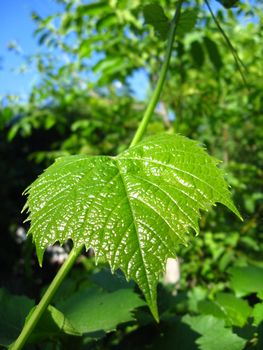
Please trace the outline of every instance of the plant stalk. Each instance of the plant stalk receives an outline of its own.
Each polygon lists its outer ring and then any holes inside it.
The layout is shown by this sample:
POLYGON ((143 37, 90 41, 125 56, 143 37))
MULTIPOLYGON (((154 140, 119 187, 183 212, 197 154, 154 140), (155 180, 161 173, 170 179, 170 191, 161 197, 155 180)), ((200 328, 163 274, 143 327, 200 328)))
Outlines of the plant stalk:
POLYGON ((206 5, 217 27, 219 31, 222 35, 231 52, 236 64, 238 70, 240 74, 242 79, 245 86, 248 87, 247 81, 242 69, 246 70, 246 67, 243 62, 240 58, 236 50, 233 46, 229 38, 221 26, 220 22, 217 19, 210 5, 209 0, 205 0, 206 5))
POLYGON ((168 39, 167 47, 165 56, 164 60, 157 83, 156 87, 152 95, 148 105, 138 128, 130 145, 131 147, 137 144, 142 138, 144 134, 150 119, 152 116, 160 97, 168 70, 170 59, 173 47, 174 39, 175 35, 179 22, 183 0, 179 0, 176 9, 174 17, 171 23, 168 39))
MULTIPOLYGON (((32 313, 25 325, 16 341, 10 345, 9 350, 18 350, 22 349, 35 327, 37 323, 50 303, 54 295, 80 254, 84 247, 84 244, 77 248, 73 248, 68 258, 62 266, 51 283, 41 300, 32 313)), ((168 68, 172 51, 175 33, 178 26, 183 0, 179 0, 176 9, 174 17, 171 23, 168 40, 167 48, 164 61, 156 87, 150 100, 141 122, 137 130, 131 143, 130 147, 136 145, 142 138, 148 123, 152 115, 159 100, 160 95, 162 91, 168 68)))
POLYGON ((83 249, 84 245, 81 245, 80 247, 72 249, 67 260, 66 261, 59 270, 55 277, 49 286, 44 295, 39 303, 35 308, 28 320, 25 324, 23 329, 19 336, 14 343, 10 345, 9 350, 18 350, 22 349, 39 320, 50 303, 54 295, 64 279, 68 273, 83 249))

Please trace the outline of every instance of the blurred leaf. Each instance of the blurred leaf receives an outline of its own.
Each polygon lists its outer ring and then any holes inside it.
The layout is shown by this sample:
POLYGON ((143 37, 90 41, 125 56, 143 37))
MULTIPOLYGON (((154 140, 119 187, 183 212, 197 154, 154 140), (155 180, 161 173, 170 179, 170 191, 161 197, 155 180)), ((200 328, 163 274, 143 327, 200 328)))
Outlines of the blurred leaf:
POLYGON ((14 139, 18 132, 20 128, 20 127, 19 123, 15 123, 17 124, 14 124, 11 128, 8 133, 8 141, 12 141, 14 139))
POLYGON ((192 42, 190 50, 191 52, 192 57, 194 62, 197 67, 202 67, 205 58, 202 46, 201 45, 198 41, 193 41, 195 42, 192 42))
POLYGON ((99 1, 88 4, 77 6, 77 13, 82 16, 84 15, 93 16, 99 15, 103 12, 101 11, 107 11, 109 8, 109 2, 107 1, 99 1))
POLYGON ((208 54, 209 58, 211 62, 214 66, 216 70, 220 70, 223 66, 223 64, 220 52, 219 52, 217 44, 214 41, 207 37, 204 37, 204 41, 208 54))
POLYGON ((220 3, 224 6, 224 7, 228 9, 234 7, 236 7, 237 3, 238 5, 239 0, 215 0, 220 3))
POLYGON ((145 303, 132 289, 123 289, 110 293, 104 292, 98 289, 92 289, 91 288, 77 292, 67 299, 57 304, 58 309, 61 310, 66 317, 76 330, 81 333, 90 333, 100 331, 102 330, 107 332, 116 329, 117 325, 126 322, 134 320, 132 312, 135 308, 145 305, 145 303))
POLYGON ((0 291, 0 346, 9 346, 17 338, 20 333, 25 321, 25 317, 26 317, 30 310, 34 305, 34 301, 24 296, 12 295, 8 293, 5 289, 1 288, 0 291))
POLYGON ((250 315, 252 310, 247 301, 236 297, 236 296, 229 293, 218 293, 215 298, 217 305, 219 305, 221 309, 224 313, 226 317, 225 318, 226 321, 228 325, 234 325, 239 327, 243 327, 246 323, 250 315))
POLYGON ((243 349, 246 342, 245 340, 232 333, 232 330, 225 328, 223 320, 208 315, 204 316, 191 316, 187 315, 182 318, 184 323, 188 324, 192 329, 201 335, 195 342, 199 345, 199 350, 239 350, 243 349))
POLYGON ((246 266, 244 267, 233 267, 229 269, 230 276, 230 283, 232 288, 238 296, 244 296, 253 293, 263 292, 263 268, 252 266, 246 266))
POLYGON ((146 25, 147 24, 149 24, 153 26, 155 31, 159 37, 163 40, 167 39, 168 34, 169 30, 170 24, 168 17, 166 16, 162 7, 156 3, 155 3, 144 6, 143 11, 146 25))
MULTIPOLYGON (((48 339, 56 339, 66 334, 75 336, 79 336, 82 334, 76 330, 65 316, 65 315, 58 310, 54 306, 49 305, 47 309, 39 321, 36 327, 31 335, 30 334, 29 342, 34 343, 48 339)), ((33 309, 27 317, 26 322, 29 318, 34 309, 33 309)))
POLYGON ((215 302, 208 300, 201 300, 198 304, 198 312, 205 315, 211 315, 217 318, 221 319, 225 319, 226 317, 225 313, 223 312, 219 306, 215 302))
POLYGON ((192 9, 188 9, 182 12, 180 17, 176 34, 179 36, 183 36, 191 31, 194 27, 197 21, 198 17, 198 9, 196 8, 192 9))
POLYGON ((263 321, 263 303, 257 303, 254 307, 253 311, 254 323, 255 325, 259 326, 263 321))
POLYGON ((197 286, 193 288, 187 293, 188 297, 188 306, 190 311, 192 311, 197 312, 199 303, 207 297, 207 289, 204 289, 206 288, 199 286, 197 286))

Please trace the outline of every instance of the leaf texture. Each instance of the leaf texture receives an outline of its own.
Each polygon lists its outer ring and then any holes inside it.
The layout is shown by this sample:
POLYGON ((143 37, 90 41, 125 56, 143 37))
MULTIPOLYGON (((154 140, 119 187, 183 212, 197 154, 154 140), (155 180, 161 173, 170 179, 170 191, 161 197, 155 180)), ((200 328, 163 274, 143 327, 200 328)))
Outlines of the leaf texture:
POLYGON ((147 302, 155 318, 159 319, 156 303, 156 287, 160 274, 164 271, 167 257, 175 257, 177 244, 186 243, 186 236, 191 229, 198 233, 199 209, 206 210, 216 202, 222 203, 239 216, 239 214, 232 201, 228 187, 224 180, 222 171, 217 167, 218 161, 208 155, 197 143, 182 136, 162 134, 147 139, 115 157, 78 155, 60 158, 41 175, 26 191, 28 198, 26 205, 30 213, 28 218, 31 222, 30 232, 36 245, 38 257, 41 265, 45 248, 57 241, 62 243, 71 238, 76 248, 84 243, 87 249, 93 247, 97 261, 108 261, 113 272, 120 267, 128 279, 134 279, 144 293, 147 302))

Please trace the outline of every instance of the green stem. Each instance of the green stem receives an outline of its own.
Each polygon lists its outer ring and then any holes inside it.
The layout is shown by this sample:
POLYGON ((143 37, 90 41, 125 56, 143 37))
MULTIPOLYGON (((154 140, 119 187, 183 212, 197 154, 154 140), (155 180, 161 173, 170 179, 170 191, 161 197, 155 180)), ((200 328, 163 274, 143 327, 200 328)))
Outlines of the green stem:
POLYGON ((23 329, 19 336, 14 343, 10 345, 9 350, 18 350, 22 349, 40 318, 50 303, 54 295, 64 279, 68 273, 83 249, 84 245, 77 248, 73 248, 69 255, 68 259, 66 261, 62 266, 49 286, 41 300, 32 313, 28 320, 25 324, 23 329))
MULTIPOLYGON (((68 258, 58 272, 39 303, 34 310, 25 325, 16 341, 10 345, 9 350, 18 350, 22 349, 35 327, 39 320, 50 303, 54 295, 75 262, 85 245, 82 245, 78 248, 73 248, 68 258)), ((183 0, 179 0, 177 6, 175 14, 171 24, 166 53, 164 61, 156 87, 140 124, 131 143, 130 147, 138 143, 141 139, 146 129, 148 123, 159 100, 167 73, 173 45, 175 33, 179 22, 183 0)))
POLYGON ((171 24, 166 52, 165 58, 163 63, 158 81, 155 89, 147 107, 141 122, 138 128, 130 145, 130 147, 134 146, 140 141, 144 134, 150 119, 155 109, 160 97, 163 87, 168 69, 171 55, 173 46, 174 39, 177 27, 178 27, 183 0, 179 0, 177 6, 175 14, 171 24))
POLYGON ((225 32, 221 26, 219 21, 217 19, 210 5, 209 0, 205 0, 205 2, 212 17, 218 29, 222 35, 226 42, 231 52, 236 64, 238 70, 240 74, 242 79, 245 86, 248 87, 248 86, 245 75, 244 74, 242 70, 241 65, 246 71, 246 68, 243 62, 240 58, 236 50, 233 46, 230 40, 225 32))

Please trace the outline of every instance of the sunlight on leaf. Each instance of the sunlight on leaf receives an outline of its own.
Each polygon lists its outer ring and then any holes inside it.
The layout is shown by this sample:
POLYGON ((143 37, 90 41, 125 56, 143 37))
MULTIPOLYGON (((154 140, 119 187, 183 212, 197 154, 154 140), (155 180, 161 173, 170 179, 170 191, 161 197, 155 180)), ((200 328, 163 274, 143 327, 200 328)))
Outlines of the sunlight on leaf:
POLYGON ((93 247, 97 261, 108 261, 113 271, 120 267, 128 279, 134 279, 144 293, 147 302, 155 318, 159 319, 156 303, 156 288, 160 274, 164 271, 167 258, 176 256, 176 246, 186 243, 186 235, 192 230, 198 233, 199 209, 207 210, 218 201, 240 216, 231 199, 231 196, 221 170, 217 167, 218 161, 208 155, 197 143, 182 136, 162 134, 148 138, 116 157, 79 155, 60 158, 41 175, 26 191, 28 198, 26 207, 30 213, 28 218, 31 222, 30 232, 36 245, 38 257, 41 265, 45 248, 57 241, 62 243, 69 239, 73 240, 75 247, 85 244, 86 248, 93 247))

